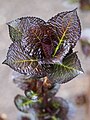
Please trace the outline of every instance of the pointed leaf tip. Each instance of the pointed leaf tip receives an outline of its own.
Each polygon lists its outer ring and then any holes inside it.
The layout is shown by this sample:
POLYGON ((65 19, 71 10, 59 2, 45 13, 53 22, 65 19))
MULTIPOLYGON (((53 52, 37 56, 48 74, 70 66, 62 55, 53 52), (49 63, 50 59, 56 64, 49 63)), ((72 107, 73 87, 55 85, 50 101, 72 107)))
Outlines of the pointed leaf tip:
POLYGON ((55 64, 57 63, 53 64, 49 64, 49 67, 48 65, 44 65, 45 71, 46 73, 47 71, 47 75, 50 80, 52 80, 52 82, 56 83, 56 82, 61 84, 64 83, 65 83, 71 80, 81 73, 83 73, 83 70, 82 70, 80 62, 76 53, 77 52, 73 53, 72 53, 64 58, 62 64, 55 64))
POLYGON ((63 52, 63 55, 68 53, 68 52, 70 48, 74 48, 77 42, 80 38, 81 32, 81 27, 79 18, 77 14, 77 8, 73 9, 75 10, 70 11, 62 12, 53 17, 49 20, 48 21, 47 23, 51 25, 51 26, 54 30, 55 31, 59 42, 58 43, 54 52, 53 56, 55 56, 58 52, 59 50, 63 52))
POLYGON ((1 63, 3 64, 7 64, 7 60, 5 60, 1 63))
POLYGON ((71 11, 77 11, 78 7, 76 7, 76 8, 71 11))

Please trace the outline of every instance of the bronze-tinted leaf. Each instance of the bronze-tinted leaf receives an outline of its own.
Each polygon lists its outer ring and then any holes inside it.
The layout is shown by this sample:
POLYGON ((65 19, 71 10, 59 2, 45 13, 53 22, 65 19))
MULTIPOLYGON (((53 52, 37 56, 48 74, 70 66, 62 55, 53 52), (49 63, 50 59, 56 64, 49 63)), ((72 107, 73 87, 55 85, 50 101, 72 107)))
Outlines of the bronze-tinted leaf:
POLYGON ((25 91, 25 94, 28 98, 28 95, 30 99, 30 96, 29 95, 33 93, 29 91, 33 91, 33 92, 38 94, 38 96, 43 96, 43 94, 48 94, 49 97, 51 97, 51 94, 53 97, 52 93, 53 94, 57 93, 55 92, 58 91, 60 85, 57 84, 53 85, 51 81, 49 81, 47 77, 45 77, 37 79, 33 79, 28 76, 28 78, 24 77, 23 78, 19 77, 14 78, 14 83, 18 85, 19 88, 25 91))
MULTIPOLYGON (((13 79, 14 83, 18 85, 19 88, 25 91, 30 91, 31 90, 35 91, 36 89, 36 81, 39 81, 34 79, 33 79, 28 76, 28 78, 25 77, 21 78, 22 77, 17 77, 13 79)), ((25 76, 26 76, 26 75, 25 74, 25 76)))
POLYGON ((21 42, 21 44, 23 48, 25 51, 25 53, 27 53, 31 56, 36 57, 38 59, 51 58, 55 48, 56 48, 58 41, 57 37, 53 30, 51 30, 53 29, 48 26, 50 25, 42 24, 44 25, 40 25, 36 26, 37 25, 30 27, 31 28, 27 31, 29 32, 25 35, 27 36, 24 36, 21 42))
POLYGON ((75 8, 74 10, 65 12, 62 12, 51 18, 47 23, 51 25, 55 32, 58 38, 58 42, 59 41, 57 46, 53 54, 54 57, 59 49, 60 49, 61 53, 60 51, 60 56, 63 55, 61 56, 65 56, 68 52, 71 47, 73 48, 75 45, 77 41, 78 40, 79 40, 81 34, 81 30, 80 21, 77 15, 77 12, 75 8))
POLYGON ((58 43, 58 39, 56 35, 50 26, 52 25, 46 25, 48 24, 44 21, 38 18, 34 17, 23 17, 25 18, 20 18, 15 20, 8 23, 10 36, 13 41, 18 41, 18 40, 20 41, 21 39, 21 44, 26 53, 27 53, 31 56, 33 56, 39 58, 46 58, 44 57, 48 58, 52 57, 52 55, 58 43))
POLYGON ((45 23, 44 20, 40 19, 41 18, 31 17, 21 17, 23 18, 19 18, 10 22, 7 23, 7 24, 9 28, 9 33, 11 38, 13 42, 19 40, 23 39, 22 38, 21 36, 23 36, 28 32, 29 28, 36 25, 37 27, 39 23, 41 25, 45 23))
POLYGON ((35 17, 28 17, 20 18, 14 21, 8 23, 11 39, 14 41, 11 45, 7 54, 7 58, 3 63, 7 64, 9 66, 16 71, 26 75, 30 75, 30 79, 38 79, 43 78, 47 76, 49 81, 50 79, 54 84, 55 82, 55 81, 59 83, 63 83, 68 81, 72 79, 76 76, 82 71, 80 63, 76 54, 77 53, 72 53, 72 49, 75 45, 77 41, 80 37, 81 32, 81 28, 79 19, 77 15, 76 9, 74 10, 60 13, 54 17, 52 18, 47 22, 35 17))
POLYGON ((57 82, 62 83, 66 82, 72 79, 78 75, 82 71, 80 63, 80 61, 79 61, 77 56, 76 53, 73 53, 65 57, 62 64, 56 63, 54 64, 53 62, 52 64, 46 63, 43 64, 42 61, 40 61, 36 59, 31 58, 27 53, 26 55, 20 46, 20 42, 14 42, 10 47, 7 55, 7 59, 3 62, 8 65, 13 69, 21 73, 28 75, 32 78, 39 79, 37 78, 41 78, 47 76, 49 80, 51 80, 54 84, 57 80, 57 82))
POLYGON ((16 71, 26 75, 30 75, 32 77, 36 77, 34 76, 38 77, 42 76, 42 74, 41 76, 42 72, 40 72, 40 71, 39 67, 40 69, 39 60, 36 59, 31 57, 27 54, 26 55, 22 49, 21 45, 19 41, 16 42, 12 43, 9 49, 7 55, 7 59, 2 63, 5 64, 6 64, 16 71))
POLYGON ((81 67, 80 62, 76 54, 77 53, 73 53, 69 55, 63 59, 63 63, 61 64, 56 63, 54 64, 45 64, 41 65, 44 67, 42 67, 45 71, 48 78, 50 80, 54 83, 57 83, 55 82, 62 84, 60 83, 65 83, 71 80, 78 75, 83 72, 82 68, 81 67))
POLYGON ((47 26, 45 21, 35 17, 25 17, 23 18, 17 19, 8 23, 10 36, 13 41, 18 41, 18 40, 20 41, 21 39, 21 44, 25 52, 29 54, 31 56, 33 56, 37 58, 42 58, 46 57, 47 58, 51 57, 52 54, 54 50, 54 45, 56 48, 55 44, 55 40, 59 41, 58 40, 55 35, 51 28, 50 29, 48 24, 47 26))
POLYGON ((50 19, 48 22, 46 22, 43 20, 39 18, 33 17, 27 17, 19 18, 15 20, 8 23, 10 36, 13 41, 20 41, 21 39, 21 44, 23 50, 24 48, 24 52, 32 57, 39 59, 41 59, 55 57, 60 60, 61 63, 64 57, 68 52, 71 47, 74 47, 78 39, 79 39, 81 30, 80 23, 79 19, 77 15, 76 8, 75 10, 66 12, 63 12, 50 19))

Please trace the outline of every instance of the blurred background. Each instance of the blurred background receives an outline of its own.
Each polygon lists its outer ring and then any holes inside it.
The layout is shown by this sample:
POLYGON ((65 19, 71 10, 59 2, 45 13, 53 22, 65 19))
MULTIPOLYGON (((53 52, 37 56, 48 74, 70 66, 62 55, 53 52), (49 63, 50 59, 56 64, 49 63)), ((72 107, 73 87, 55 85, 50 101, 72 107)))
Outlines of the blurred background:
POLYGON ((50 18, 58 13, 63 12, 61 11, 71 10, 77 7, 78 7, 78 14, 81 20, 82 32, 81 38, 83 41, 87 41, 86 44, 82 45, 82 42, 78 42, 76 47, 75 50, 78 51, 78 55, 80 60, 81 60, 82 67, 84 71, 84 74, 80 74, 79 76, 75 78, 71 81, 65 84, 61 85, 61 88, 56 96, 60 96, 64 98, 69 102, 70 106, 70 110, 71 120, 90 120, 90 43, 90 0, 0 0, 0 115, 2 116, 7 120, 17 120, 18 112, 18 111, 15 106, 13 101, 15 96, 23 92, 14 84, 13 83, 12 78, 14 73, 13 72, 8 66, 2 65, 2 63, 5 59, 6 54, 9 46, 11 43, 8 30, 6 23, 17 18, 19 18, 23 16, 34 16, 39 17, 45 20, 46 21, 50 18))

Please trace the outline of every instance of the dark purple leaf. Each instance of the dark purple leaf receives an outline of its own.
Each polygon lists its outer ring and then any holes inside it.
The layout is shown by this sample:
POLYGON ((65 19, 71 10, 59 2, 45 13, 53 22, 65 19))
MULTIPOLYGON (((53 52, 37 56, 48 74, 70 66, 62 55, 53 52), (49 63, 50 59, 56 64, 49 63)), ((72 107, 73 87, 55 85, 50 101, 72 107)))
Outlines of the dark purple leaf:
POLYGON ((42 107, 39 108, 39 112, 38 116, 39 120, 68 120, 67 116, 68 110, 68 106, 67 102, 63 99, 59 97, 54 97, 49 101, 46 102, 48 103, 44 106, 45 103, 42 103, 42 107))
POLYGON ((77 53, 72 53, 72 48, 73 48, 80 37, 81 32, 81 28, 79 19, 77 15, 76 9, 72 10, 74 11, 69 11, 60 13, 54 17, 49 20, 48 22, 44 22, 44 21, 38 18, 34 17, 26 17, 18 19, 7 24, 9 25, 11 32, 10 31, 11 38, 14 41, 9 48, 6 59, 3 63, 7 64, 9 66, 16 71, 17 71, 23 74, 28 75, 31 77, 29 78, 39 79, 47 76, 49 80, 55 83, 55 81, 59 83, 63 83, 68 81, 72 79, 76 76, 82 71, 80 63, 76 54, 77 53), (18 32, 22 33, 21 37, 19 37, 18 32), (13 31, 17 34, 14 37, 13 35, 13 31), (12 27, 13 29, 13 30, 11 30, 12 27))
POLYGON ((21 40, 21 44, 26 53, 27 53, 31 56, 36 57, 38 59, 51 58, 55 48, 57 44, 54 42, 58 41, 57 37, 54 32, 50 27, 49 29, 49 25, 40 25, 38 26, 32 26, 28 31, 27 35, 23 37, 22 42, 21 40))
POLYGON ((10 35, 14 42, 21 39, 21 45, 25 52, 25 53, 30 55, 31 56, 35 57, 39 59, 50 58, 55 56, 58 60, 59 59, 61 63, 64 57, 68 52, 70 48, 75 46, 76 43, 80 36, 81 30, 80 23, 79 19, 77 15, 76 8, 75 10, 66 12, 63 12, 50 19, 48 22, 46 22, 38 18, 34 17, 26 17, 18 19, 15 20, 8 23, 10 34, 10 35), (22 37, 21 35, 22 33, 22 37), (55 55, 56 53, 56 57, 55 55))
MULTIPOLYGON (((21 17, 23 18, 19 18, 10 22, 7 23, 7 24, 9 28, 9 33, 11 38, 13 42, 18 40, 19 36, 21 36, 22 34, 22 36, 26 35, 26 34, 30 28, 30 27, 34 26, 38 26, 38 24, 42 25, 45 24, 45 21, 39 18, 33 17, 21 17)), ((22 38, 23 37, 20 37, 20 41, 22 38)))
POLYGON ((83 73, 83 70, 82 70, 80 62, 76 54, 76 53, 76 52, 69 55, 64 58, 62 64, 57 63, 53 64, 45 64, 41 65, 44 67, 42 67, 46 73, 46 75, 50 81, 51 80, 53 83, 57 83, 56 82, 61 84, 64 83, 65 83, 71 80, 75 77, 81 73, 83 73))
POLYGON ((28 75, 32 78, 39 79, 37 78, 41 78, 47 76, 49 80, 52 80, 50 81, 54 83, 56 82, 60 83, 64 83, 72 79, 82 72, 82 67, 81 69, 80 61, 79 61, 77 56, 76 53, 73 53, 64 58, 63 63, 61 64, 57 63, 53 64, 41 64, 43 63, 39 64, 38 62, 40 62, 35 59, 29 58, 31 57, 25 54, 24 53, 21 49, 20 47, 20 43, 18 42, 14 42, 10 47, 9 52, 8 50, 7 58, 4 63, 8 65, 13 69, 21 73, 28 75))
POLYGON ((21 18, 14 21, 12 21, 8 23, 10 36, 13 41, 18 41, 18 40, 20 41, 21 39, 21 44, 25 52, 29 54, 31 56, 37 57, 38 58, 42 58, 46 57, 47 58, 51 57, 52 54, 55 48, 54 49, 55 44, 55 40, 58 40, 55 35, 51 28, 48 27, 50 26, 45 24, 47 23, 42 20, 38 18, 34 17, 23 17, 25 18, 21 18))
POLYGON ((74 10, 65 12, 62 12, 53 17, 49 20, 48 21, 47 23, 51 25, 55 32, 57 37, 58 37, 58 44, 55 50, 54 51, 53 55, 54 57, 57 53, 59 49, 59 53, 60 57, 63 56, 63 57, 68 53, 69 49, 74 47, 76 43, 79 39, 81 34, 81 30, 80 21, 77 15, 77 12, 75 8, 74 10))
POLYGON ((25 54, 21 47, 21 45, 19 41, 16 42, 12 43, 9 49, 7 54, 7 58, 3 63, 3 64, 7 64, 8 65, 13 69, 14 69, 14 70, 26 75, 30 75, 31 77, 35 77, 36 76, 37 77, 44 76, 40 74, 43 72, 40 72, 40 69, 39 60, 31 57, 27 54, 25 54))

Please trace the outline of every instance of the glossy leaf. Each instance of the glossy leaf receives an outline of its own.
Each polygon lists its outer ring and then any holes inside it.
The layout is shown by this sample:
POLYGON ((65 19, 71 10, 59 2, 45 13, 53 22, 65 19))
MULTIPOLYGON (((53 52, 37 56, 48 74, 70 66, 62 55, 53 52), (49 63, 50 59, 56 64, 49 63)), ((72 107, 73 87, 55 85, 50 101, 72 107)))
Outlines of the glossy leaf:
POLYGON ((21 95, 17 95, 14 100, 14 102, 16 106, 18 109, 19 110, 23 112, 28 113, 30 109, 30 105, 29 107, 30 103, 32 105, 33 102, 31 101, 27 98, 21 95), (24 104, 25 103, 27 104, 24 104))
POLYGON ((21 73, 26 75, 30 75, 31 77, 40 76, 38 77, 42 76, 39 70, 40 65, 37 63, 40 61, 36 60, 38 59, 32 58, 27 54, 25 54, 21 47, 21 45, 19 41, 17 42, 12 43, 9 49, 7 55, 7 59, 2 63, 5 64, 6 64, 16 71, 20 72, 21 73))
POLYGON ((47 23, 42 20, 38 18, 34 17, 23 17, 25 18, 21 18, 14 21, 12 21, 8 23, 10 36, 13 41, 18 41, 18 39, 21 39, 21 44, 25 52, 29 54, 31 56, 33 56, 37 58, 42 58, 46 57, 47 58, 51 57, 52 54, 54 50, 54 45, 56 48, 55 44, 55 41, 59 41, 58 40, 56 37, 56 36, 51 28, 48 27, 50 26, 45 24, 47 23), (22 36, 21 38, 20 34, 21 32, 22 36))
POLYGON ((26 53, 27 53, 31 56, 38 58, 38 59, 51 58, 55 48, 57 44, 56 43, 58 40, 54 32, 50 27, 49 29, 49 25, 43 24, 45 25, 33 26, 29 29, 27 34, 25 35, 27 36, 24 36, 21 42, 21 44, 26 53))
MULTIPOLYGON (((15 20, 8 23, 11 38, 13 42, 9 48, 6 60, 2 63, 6 64, 16 71, 21 73, 25 75, 29 75, 30 79, 34 79, 34 80, 42 78, 48 77, 48 80, 53 81, 51 82, 55 83, 55 81, 59 83, 63 83, 68 81, 72 79, 76 76, 82 71, 80 63, 76 54, 77 53, 71 53, 73 52, 73 48, 80 37, 81 32, 81 28, 79 19, 77 15, 76 9, 73 9, 75 10, 60 13, 52 18, 46 22, 38 18, 34 17, 26 17, 15 20)), ((26 84, 27 86, 27 83, 23 84, 25 85, 26 84)))
POLYGON ((39 18, 33 17, 27 17, 19 18, 15 20, 8 23, 10 35, 12 40, 15 41, 16 41, 21 39, 21 43, 23 50, 24 48, 25 53, 30 55, 31 56, 35 57, 39 59, 50 58, 53 56, 54 58, 54 56, 62 62, 62 60, 72 46, 74 47, 76 43, 80 36, 81 30, 80 23, 79 19, 77 15, 76 8, 75 10, 66 12, 63 12, 50 19, 48 22, 46 22, 43 20, 39 18), (21 35, 22 33, 22 37, 21 35))
MULTIPOLYGON (((17 38, 21 35, 20 34, 24 36, 25 34, 26 36, 27 31, 28 33, 29 28, 35 25, 38 26, 38 24, 43 25, 45 22, 42 20, 38 18, 34 17, 21 17, 23 18, 19 18, 10 22, 7 23, 7 24, 9 28, 9 33, 11 38, 13 42, 17 40, 19 39, 17 38)), ((22 40, 22 37, 21 38, 22 40)))
POLYGON ((14 102, 16 106, 18 109, 19 110, 23 112, 28 113, 30 110, 30 108, 33 108, 38 105, 37 104, 38 102, 38 104, 42 102, 43 101, 39 98, 38 100, 36 96, 36 99, 33 95, 32 98, 33 99, 28 99, 28 98, 21 95, 17 95, 14 100, 14 102))
POLYGON ((47 76, 49 80, 53 81, 55 84, 55 82, 64 83, 72 79, 82 72, 82 67, 81 69, 80 61, 79 61, 77 56, 76 53, 73 53, 65 57, 62 64, 56 63, 54 64, 53 62, 52 64, 46 63, 45 64, 41 63, 39 64, 40 61, 39 61, 35 59, 29 58, 31 57, 27 54, 24 54, 24 52, 20 47, 20 43, 18 42, 14 42, 10 47, 7 55, 7 59, 3 62, 8 65, 13 69, 21 73, 28 75, 30 75, 31 78, 35 78, 35 79, 47 76))
POLYGON ((81 34, 81 30, 80 21, 77 15, 77 12, 75 8, 73 11, 62 12, 51 18, 48 22, 48 24, 50 24, 56 33, 57 37, 58 37, 58 41, 59 41, 57 46, 54 52, 53 57, 54 57, 59 49, 60 48, 61 48, 62 54, 63 55, 65 56, 68 52, 71 47, 73 48, 78 40, 79 40, 81 34), (63 51, 62 49, 63 47, 63 51))
POLYGON ((64 58, 63 63, 61 64, 56 63, 54 64, 44 64, 42 68, 44 68, 44 69, 49 80, 50 80, 54 83, 57 83, 55 82, 60 83, 65 83, 71 80, 78 75, 83 72, 82 68, 81 67, 80 62, 76 54, 76 53, 77 52, 73 53, 64 58))

